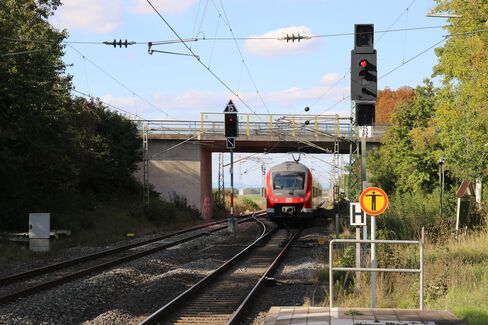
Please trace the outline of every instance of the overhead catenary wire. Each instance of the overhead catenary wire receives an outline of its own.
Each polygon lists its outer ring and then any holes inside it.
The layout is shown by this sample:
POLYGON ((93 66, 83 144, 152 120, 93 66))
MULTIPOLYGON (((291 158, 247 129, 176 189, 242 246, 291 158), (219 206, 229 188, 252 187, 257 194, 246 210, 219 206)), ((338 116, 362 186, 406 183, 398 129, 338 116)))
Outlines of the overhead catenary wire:
MULTIPOLYGON (((267 106, 261 93, 258 88, 255 80, 245 60, 241 50, 238 44, 233 30, 230 24, 230 22, 222 1, 223 0, 220 0, 220 4, 225 18, 224 24, 225 22, 234 40, 234 43, 238 51, 240 57, 250 79, 264 107, 268 113, 269 114, 271 113, 270 112, 267 106)), ((214 0, 212 0, 212 4, 213 3, 215 8, 219 14, 220 16, 220 12, 215 4, 214 0)))
MULTIPOLYGON (((476 30, 474 31, 457 33, 449 35, 444 35, 443 38, 427 48, 416 54, 407 60, 396 66, 387 72, 377 78, 380 80, 407 64, 434 48, 445 41, 449 38, 458 36, 474 34, 482 32, 488 32, 488 29, 483 29, 481 30, 476 30)), ((328 111, 342 102, 346 99, 351 97, 347 96, 347 97, 343 98, 332 105, 319 114, 320 115, 328 111)))
MULTIPOLYGON (((390 31, 390 30, 398 21, 407 11, 407 14, 410 8, 416 1, 417 0, 413 0, 400 14, 385 31, 381 31, 377 33, 383 33, 381 34, 377 41, 378 42, 382 39, 384 35, 390 31)), ((405 31, 407 31, 406 28, 405 31)))
POLYGON ((72 91, 86 97, 100 102, 109 107, 122 112, 128 115, 134 116, 135 117, 140 120, 145 121, 148 119, 141 119, 141 117, 136 114, 130 112, 126 110, 114 105, 104 101, 91 95, 75 89, 71 89, 71 91, 72 91))
MULTIPOLYGON (((413 0, 400 14, 390 25, 386 30, 373 31, 374 34, 381 34, 376 43, 377 44, 380 42, 384 35, 391 32, 397 32, 402 31, 399 29, 393 30, 391 29, 411 6, 417 1, 413 0)), ((414 27, 410 29, 406 28, 402 29, 405 33, 409 30, 420 30, 436 28, 443 28, 443 25, 436 25, 438 26, 420 27, 414 27)), ((337 85, 334 85, 326 91, 320 98, 320 99, 315 101, 311 106, 314 105, 331 90, 337 85)), ((344 76, 348 75, 351 71, 351 67, 345 72, 344 76)), ((339 102, 339 103, 351 97, 349 96, 343 97, 339 102)), ((337 105, 335 104, 324 111, 330 110, 337 105)), ((354 35, 354 33, 350 33, 349 35, 354 35)))
POLYGON ((146 0, 147 2, 153 9, 160 18, 173 33, 183 44, 187 49, 203 67, 207 69, 212 76, 216 79, 228 90, 249 110, 259 119, 262 120, 259 116, 254 109, 253 110, 242 97, 238 94, 225 82, 208 66, 204 64, 188 45, 185 43, 177 32, 154 6, 150 0, 146 0))
MULTIPOLYGON (((154 45, 172 44, 185 42, 186 43, 205 41, 234 41, 257 40, 269 41, 270 40, 282 40, 282 37, 262 37, 258 36, 244 37, 198 37, 198 32, 197 35, 188 38, 151 41, 150 40, 144 41, 132 41, 131 44, 136 45, 142 45, 147 46, 150 42, 154 45)), ((390 33, 410 31, 418 31, 432 29, 437 29, 450 27, 452 25, 436 25, 434 26, 426 26, 405 28, 390 30, 389 29, 385 30, 376 31, 373 33, 390 33)), ((3 37, 3 40, 9 41, 44 44, 56 43, 58 41, 49 41, 29 39, 23 39, 8 37, 3 37)), ((340 37, 345 36, 351 36, 355 34, 350 32, 341 33, 321 34, 306 36, 311 39, 318 38, 340 37)), ((103 41, 86 41, 67 40, 59 42, 62 44, 97 45, 105 45, 103 41)))
POLYGON ((109 77, 121 86, 132 94, 136 96, 150 106, 159 111, 163 113, 168 117, 170 117, 170 115, 164 110, 158 107, 141 96, 127 86, 118 79, 111 74, 106 71, 93 61, 87 57, 80 51, 71 45, 68 44, 68 46, 81 56, 83 57, 83 59, 87 61, 97 68, 99 70, 109 77))

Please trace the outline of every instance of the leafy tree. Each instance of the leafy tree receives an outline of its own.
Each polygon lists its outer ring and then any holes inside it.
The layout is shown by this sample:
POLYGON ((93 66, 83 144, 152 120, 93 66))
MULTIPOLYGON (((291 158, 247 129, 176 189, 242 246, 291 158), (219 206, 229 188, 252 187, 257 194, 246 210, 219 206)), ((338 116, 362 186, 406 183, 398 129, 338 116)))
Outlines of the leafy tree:
POLYGON ((48 19, 60 4, 60 0, 5 0, 0 2, 0 75, 0 179, 0 227, 13 228, 24 227, 28 212, 39 211, 59 212, 68 210, 86 197, 94 197, 98 200, 112 198, 116 195, 139 189, 132 175, 141 156, 140 152, 141 142, 138 138, 136 127, 132 122, 109 110, 98 101, 91 101, 71 96, 71 77, 65 74, 66 66, 62 60, 63 52, 63 42, 67 36, 66 32, 56 30, 49 24, 48 19))
POLYGON ((392 90, 388 87, 378 92, 375 116, 376 114, 376 124, 391 124, 394 113, 397 105, 402 102, 413 98, 415 94, 413 89, 409 87, 402 87, 396 90, 392 90))
POLYGON ((438 144, 436 139, 435 128, 430 122, 434 114, 435 89, 430 81, 426 81, 424 86, 416 87, 413 97, 407 96, 397 103, 392 118, 393 126, 389 128, 383 139, 383 145, 369 154, 368 165, 371 172, 371 182, 380 185, 388 192, 398 191, 401 193, 428 190, 432 189, 437 173, 437 158, 438 144))
POLYGON ((459 178, 468 178, 472 181, 487 174, 488 158, 488 103, 488 34, 486 24, 488 17, 488 2, 476 0, 437 0, 436 11, 460 15, 460 18, 449 18, 450 24, 447 29, 450 35, 443 47, 436 50, 440 62, 434 67, 434 74, 441 77, 442 83, 436 107, 436 122, 439 128, 439 137, 444 150, 443 154, 446 162, 446 168, 459 178))
POLYGON ((61 43, 67 34, 54 30, 46 20, 59 5, 59 1, 8 0, 0 2, 0 36, 2 40, 0 47, 1 58, 0 63, 0 135, 0 176, 2 180, 0 194, 4 211, 10 216, 28 208, 35 209, 51 198, 45 194, 53 188, 59 188, 61 183, 65 189, 72 187, 75 180, 71 177, 73 165, 64 151, 70 142, 63 136, 66 118, 65 108, 69 97, 70 78, 64 75, 65 65, 61 59, 63 53, 61 43))

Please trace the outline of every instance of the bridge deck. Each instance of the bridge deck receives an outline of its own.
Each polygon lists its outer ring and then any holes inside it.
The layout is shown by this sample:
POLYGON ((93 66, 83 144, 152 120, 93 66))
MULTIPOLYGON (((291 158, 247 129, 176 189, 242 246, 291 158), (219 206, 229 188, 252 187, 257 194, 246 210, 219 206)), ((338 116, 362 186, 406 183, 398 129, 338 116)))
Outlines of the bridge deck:
MULTIPOLYGON (((236 152, 255 152, 260 151, 279 152, 302 151, 312 153, 333 153, 334 141, 339 140, 339 153, 349 153, 350 149, 349 144, 354 142, 357 129, 352 128, 349 119, 337 116, 274 115, 260 115, 258 120, 256 116, 247 114, 239 114, 239 136, 236 141, 236 152)), ((183 121, 165 120, 141 122, 140 128, 148 132, 148 140, 181 141, 191 141, 206 145, 210 151, 226 151, 224 132, 224 121, 223 114, 209 113, 202 113, 201 121, 183 121)), ((367 142, 372 145, 377 145, 387 126, 383 125, 376 125, 367 129, 368 133, 367 142)))

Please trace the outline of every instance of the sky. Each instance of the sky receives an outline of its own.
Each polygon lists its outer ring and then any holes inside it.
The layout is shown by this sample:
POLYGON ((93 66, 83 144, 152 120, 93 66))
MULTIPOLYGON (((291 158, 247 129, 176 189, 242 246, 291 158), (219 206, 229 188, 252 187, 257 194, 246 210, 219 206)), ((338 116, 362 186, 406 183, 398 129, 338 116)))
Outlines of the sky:
MULTIPOLYGON (((201 112, 221 113, 229 100, 233 100, 239 112, 254 114, 303 114, 306 106, 310 107, 310 114, 329 114, 350 115, 349 85, 350 52, 353 47, 354 24, 374 24, 376 33, 374 42, 378 55, 378 89, 420 85, 424 78, 431 77, 433 66, 438 62, 432 46, 443 39, 445 19, 425 17, 435 5, 434 0, 373 0, 367 1, 345 0, 340 1, 326 0, 150 0, 152 7, 147 0, 62 0, 63 4, 50 20, 55 27, 68 30, 69 36, 64 59, 69 66, 67 72, 73 76, 73 83, 77 91, 96 97, 127 112, 130 118, 177 120, 199 120, 201 112), (153 45, 150 49, 183 54, 149 53, 148 42, 175 40, 180 39, 199 39, 192 42, 167 44, 153 45), (277 39, 291 34, 307 36, 321 36, 294 42, 277 39), (121 48, 100 43, 122 39, 137 43, 121 48)), ((236 169, 235 184, 239 186, 239 173, 244 173, 244 187, 261 185, 261 163, 253 160, 244 160, 236 169)), ((304 155, 301 161, 314 169, 324 186, 329 182, 331 155, 304 155)), ((264 159, 266 168, 285 160, 291 160, 291 154, 252 156, 264 159)), ((213 183, 217 182, 217 154, 213 155, 213 183)), ((235 160, 249 155, 236 153, 235 160)))

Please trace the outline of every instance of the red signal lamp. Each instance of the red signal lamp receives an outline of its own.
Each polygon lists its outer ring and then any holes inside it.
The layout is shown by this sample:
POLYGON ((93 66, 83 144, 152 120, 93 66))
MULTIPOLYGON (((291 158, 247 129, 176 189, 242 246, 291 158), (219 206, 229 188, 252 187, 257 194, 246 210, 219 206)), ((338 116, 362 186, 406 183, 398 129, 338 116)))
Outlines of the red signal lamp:
POLYGON ((368 61, 364 59, 359 62, 360 67, 364 69, 365 68, 368 66, 368 61))

